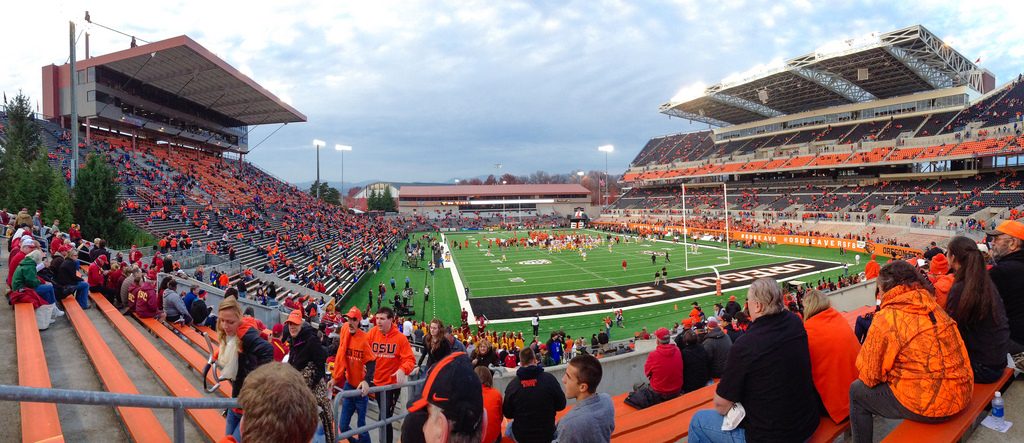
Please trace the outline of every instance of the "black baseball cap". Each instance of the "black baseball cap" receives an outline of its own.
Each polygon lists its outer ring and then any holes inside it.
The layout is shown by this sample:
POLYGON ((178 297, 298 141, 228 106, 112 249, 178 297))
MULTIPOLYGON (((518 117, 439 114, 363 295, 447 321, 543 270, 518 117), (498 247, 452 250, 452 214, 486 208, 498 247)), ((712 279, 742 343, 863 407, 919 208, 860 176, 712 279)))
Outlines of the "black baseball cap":
POLYGON ((447 356, 434 365, 425 383, 422 397, 409 408, 409 412, 424 410, 428 404, 433 404, 443 410, 446 416, 452 422, 454 431, 461 434, 473 434, 479 426, 483 426, 483 409, 482 386, 469 359, 464 352, 455 352, 447 356))

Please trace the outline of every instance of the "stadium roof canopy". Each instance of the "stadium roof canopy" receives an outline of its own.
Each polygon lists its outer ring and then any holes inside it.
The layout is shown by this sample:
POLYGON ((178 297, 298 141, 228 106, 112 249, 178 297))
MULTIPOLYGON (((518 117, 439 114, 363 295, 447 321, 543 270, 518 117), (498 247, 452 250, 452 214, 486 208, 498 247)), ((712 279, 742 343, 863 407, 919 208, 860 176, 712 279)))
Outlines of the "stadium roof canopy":
POLYGON ((446 197, 481 197, 504 196, 539 195, 543 196, 577 194, 589 194, 590 190, 578 184, 519 184, 515 185, 468 185, 414 186, 401 186, 399 195, 403 198, 446 197))
POLYGON ((279 123, 305 122, 307 117, 282 100, 187 36, 184 35, 92 58, 78 62, 76 69, 103 66, 133 79, 160 89, 246 125, 255 125, 279 123))
POLYGON ((734 82, 724 82, 706 88, 700 96, 676 99, 660 106, 660 113, 719 126, 726 126, 840 105, 863 102, 958 86, 968 86, 983 93, 983 71, 973 63, 922 26, 917 25, 895 31, 847 40, 819 49, 812 53, 785 61, 783 65, 734 82))

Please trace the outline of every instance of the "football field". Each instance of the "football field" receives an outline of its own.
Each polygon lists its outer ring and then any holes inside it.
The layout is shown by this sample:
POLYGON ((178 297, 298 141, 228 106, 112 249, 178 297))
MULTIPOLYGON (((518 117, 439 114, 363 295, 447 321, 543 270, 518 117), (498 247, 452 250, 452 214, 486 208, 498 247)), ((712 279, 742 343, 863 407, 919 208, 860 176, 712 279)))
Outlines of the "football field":
MULTIPOLYGON (((669 279, 712 272, 705 267, 716 266, 721 271, 786 262, 793 258, 776 255, 771 249, 731 250, 731 266, 727 261, 723 243, 701 242, 696 253, 685 252, 683 243, 643 240, 637 243, 632 236, 626 243, 614 244, 610 250, 606 243, 587 250, 586 260, 575 249, 554 252, 534 247, 499 248, 495 245, 488 248, 488 239, 509 239, 517 234, 511 232, 477 232, 446 235, 448 242, 469 243, 469 247, 455 248, 452 252, 464 285, 471 287, 471 297, 481 297, 531 294, 599 288, 653 282, 655 274, 665 268, 669 279), (685 263, 688 259, 688 268, 706 268, 687 272, 685 263), (623 269, 623 260, 628 265, 623 269)), ((590 230, 578 231, 544 231, 556 234, 572 234, 576 232, 604 239, 605 233, 590 230)), ((528 234, 524 231, 517 235, 524 237, 528 234)))
MULTIPOLYGON (((810 282, 843 275, 842 264, 847 262, 850 274, 861 272, 869 256, 863 255, 858 266, 853 254, 842 255, 835 249, 781 245, 774 248, 731 249, 731 265, 726 265, 724 244, 700 241, 699 253, 688 255, 690 271, 686 271, 683 243, 648 240, 615 244, 609 252, 606 243, 588 250, 585 263, 578 251, 566 250, 558 252, 526 247, 501 249, 495 244, 488 250, 488 238, 527 237, 526 231, 510 232, 469 231, 444 233, 445 243, 453 254, 454 267, 438 269, 433 276, 425 270, 402 267, 402 254, 393 254, 383 264, 381 271, 362 279, 344 305, 366 306, 368 292, 375 292, 376 285, 393 277, 401 284, 408 275, 418 296, 412 299, 417 320, 441 319, 447 324, 458 323, 460 309, 467 305, 475 313, 487 315, 496 330, 531 332, 529 319, 535 312, 542 316, 541 335, 562 329, 572 336, 590 335, 601 329, 601 319, 619 307, 625 310, 626 328, 612 330, 612 340, 629 337, 641 327, 671 326, 689 313, 690 302, 696 302, 707 312, 711 312, 714 304, 734 294, 743 304, 748 284, 762 272, 786 271, 773 277, 779 280, 795 279, 810 282), (717 296, 711 269, 692 269, 715 265, 723 278, 723 296, 717 296), (669 283, 653 286, 654 273, 665 267, 669 283), (420 292, 425 285, 433 288, 429 301, 424 300, 420 292), (464 245, 462 249, 451 247, 455 240, 464 245), (470 298, 465 297, 465 286, 470 287, 470 298), (621 269, 623 259, 627 262, 626 270, 621 269), (658 253, 652 265, 651 253, 658 253), (652 297, 657 290, 664 293, 652 297)), ((605 233, 594 230, 560 230, 551 233, 582 233, 603 238, 605 233)), ((418 239, 421 233, 409 236, 418 239)))

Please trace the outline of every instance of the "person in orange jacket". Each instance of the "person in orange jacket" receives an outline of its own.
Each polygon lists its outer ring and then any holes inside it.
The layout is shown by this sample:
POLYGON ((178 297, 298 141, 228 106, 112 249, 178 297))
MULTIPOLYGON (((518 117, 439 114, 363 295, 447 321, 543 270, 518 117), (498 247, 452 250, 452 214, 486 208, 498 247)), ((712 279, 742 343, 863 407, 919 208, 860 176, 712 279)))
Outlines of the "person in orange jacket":
MULTIPOLYGON (((415 366, 415 358, 407 338, 393 325, 395 316, 392 309, 386 306, 380 308, 375 315, 376 327, 369 332, 368 337, 372 351, 376 358, 376 364, 373 385, 380 386, 406 382, 408 376, 415 366)), ((378 406, 380 411, 386 410, 384 417, 392 417, 401 388, 394 388, 380 393, 377 397, 378 406), (386 408, 384 402, 384 393, 386 393, 387 402, 386 408)), ((393 428, 387 426, 385 442, 389 443, 393 442, 393 428)))
POLYGON ((858 377, 856 358, 860 350, 861 346, 849 324, 836 309, 830 306, 829 298, 818 290, 811 290, 803 298, 804 327, 807 332, 813 382, 829 417, 838 424, 849 418, 849 387, 858 377))
POLYGON ((966 348, 955 323, 936 302, 929 290, 930 283, 907 261, 897 260, 889 263, 879 271, 878 285, 882 293, 881 308, 875 315, 856 362, 860 376, 850 387, 850 418, 852 435, 855 442, 871 442, 873 438, 873 417, 900 418, 927 423, 943 422, 964 409, 971 399, 973 388, 973 374, 966 348))
POLYGON ((865 264, 865 279, 870 280, 877 278, 880 270, 880 266, 876 259, 877 258, 875 254, 872 254, 869 261, 865 264))
POLYGON ((939 306, 945 309, 948 295, 954 281, 954 275, 949 273, 950 269, 950 264, 945 254, 939 253, 932 257, 929 263, 928 272, 928 279, 933 285, 935 290, 934 292, 936 301, 939 306))
MULTIPOLYGON (((361 313, 357 307, 353 306, 344 317, 346 323, 341 326, 339 333, 339 345, 331 375, 331 380, 328 385, 331 392, 335 387, 348 391, 358 389, 362 392, 362 397, 348 397, 343 399, 339 425, 341 434, 351 429, 350 422, 353 413, 357 413, 357 428, 365 425, 366 410, 368 401, 367 396, 370 384, 375 377, 376 359, 369 342, 368 335, 359 328, 359 324, 362 318, 361 313)), ((368 432, 359 434, 359 442, 370 442, 370 437, 368 432)))

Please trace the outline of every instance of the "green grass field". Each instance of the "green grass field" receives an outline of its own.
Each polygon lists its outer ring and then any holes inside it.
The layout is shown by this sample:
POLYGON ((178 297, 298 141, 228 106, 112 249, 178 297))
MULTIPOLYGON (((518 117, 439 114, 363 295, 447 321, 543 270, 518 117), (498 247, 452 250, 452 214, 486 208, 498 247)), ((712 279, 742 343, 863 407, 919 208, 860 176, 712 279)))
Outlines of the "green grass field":
MULTIPOLYGON (((482 233, 447 234, 448 241, 469 241, 471 247, 453 250, 457 267, 465 285, 469 286, 474 297, 544 293, 558 291, 599 288, 622 285, 653 282, 654 274, 664 267, 671 278, 708 273, 710 269, 701 269, 688 272, 684 262, 684 245, 653 241, 631 242, 612 246, 611 252, 605 244, 589 250, 585 262, 578 251, 570 250, 551 253, 546 250, 528 247, 499 249, 496 245, 488 250, 488 238, 512 238, 514 233, 482 233), (670 262, 658 256, 652 264, 650 252, 668 253, 670 262), (622 269, 622 260, 627 260, 627 270, 622 269), (527 264, 546 260, 550 264, 527 264), (500 260, 503 254, 507 258, 504 262, 500 260), (481 248, 476 246, 477 241, 481 241, 481 248)), ((732 251, 731 265, 726 265, 726 252, 721 244, 703 243, 697 254, 688 255, 689 269, 716 265, 720 271, 785 262, 792 259, 769 256, 776 255, 777 249, 732 251)), ((605 237, 600 232, 587 230, 583 232, 592 236, 605 237)), ((523 232, 518 235, 522 237, 527 234, 523 232)), ((560 231, 567 234, 574 231, 560 231)))
MULTIPOLYGON (((492 257, 486 256, 487 238, 508 238, 514 233, 475 231, 445 234, 450 246, 452 240, 471 240, 471 247, 453 251, 455 262, 464 284, 469 284, 473 297, 527 294, 652 282, 655 269, 667 268, 670 279, 688 275, 712 272, 707 269, 685 272, 682 244, 646 241, 641 244, 628 243, 614 246, 611 253, 605 245, 588 251, 587 261, 583 262, 578 252, 568 251, 553 254, 533 248, 511 248, 504 251, 507 260, 503 263, 491 263, 501 259, 502 252, 496 246, 492 248, 492 257), (666 263, 664 257, 659 257, 655 266, 643 251, 664 251, 669 248, 671 263, 666 263), (544 265, 519 265, 520 261, 547 259, 552 263, 544 265), (622 259, 628 260, 627 272, 621 269, 622 259), (523 283, 509 282, 510 278, 523 278, 523 283), (481 240, 481 248, 476 248, 476 239, 481 240), (510 271, 499 271, 498 267, 508 267, 510 271)), ((406 276, 410 277, 417 295, 413 299, 416 320, 438 318, 447 324, 459 322, 460 305, 450 269, 438 269, 432 278, 428 271, 404 268, 402 264, 403 254, 393 254, 382 264, 380 272, 362 278, 345 303, 345 309, 352 305, 365 309, 368 289, 375 293, 379 281, 386 284, 393 275, 401 291, 406 276), (422 290, 425 285, 432 287, 430 301, 424 304, 422 290)), ((850 263, 850 273, 861 272, 869 257, 862 253, 859 267, 854 265, 854 254, 841 255, 834 249, 793 246, 779 246, 773 249, 733 249, 732 265, 719 267, 719 271, 784 262, 794 258, 801 258, 850 263), (782 257, 773 257, 755 254, 768 254, 782 257)), ((613 328, 612 340, 630 337, 643 326, 653 329, 662 326, 672 326, 689 312, 689 301, 678 303, 669 302, 625 311, 626 329, 613 328)), ((554 320, 541 320, 541 335, 546 337, 551 331, 560 329, 572 336, 589 336, 601 329, 601 319, 610 313, 585 314, 554 320)), ((691 267, 724 264, 724 251, 702 247, 699 255, 689 257, 691 267)), ((745 289, 725 291, 722 297, 711 295, 694 299, 709 313, 715 302, 724 302, 732 294, 742 303, 745 299, 745 289)), ((529 319, 492 325, 492 329, 532 333, 529 319)), ((809 282, 824 278, 842 276, 842 270, 833 270, 802 278, 809 282)), ((403 241, 398 247, 401 252, 407 241, 403 241)), ((387 299, 394 294, 388 286, 387 299)), ((595 235, 604 235, 595 231, 583 231, 595 235)), ((410 235, 418 240, 422 233, 410 235)), ((703 246, 722 246, 708 243, 703 246)))

